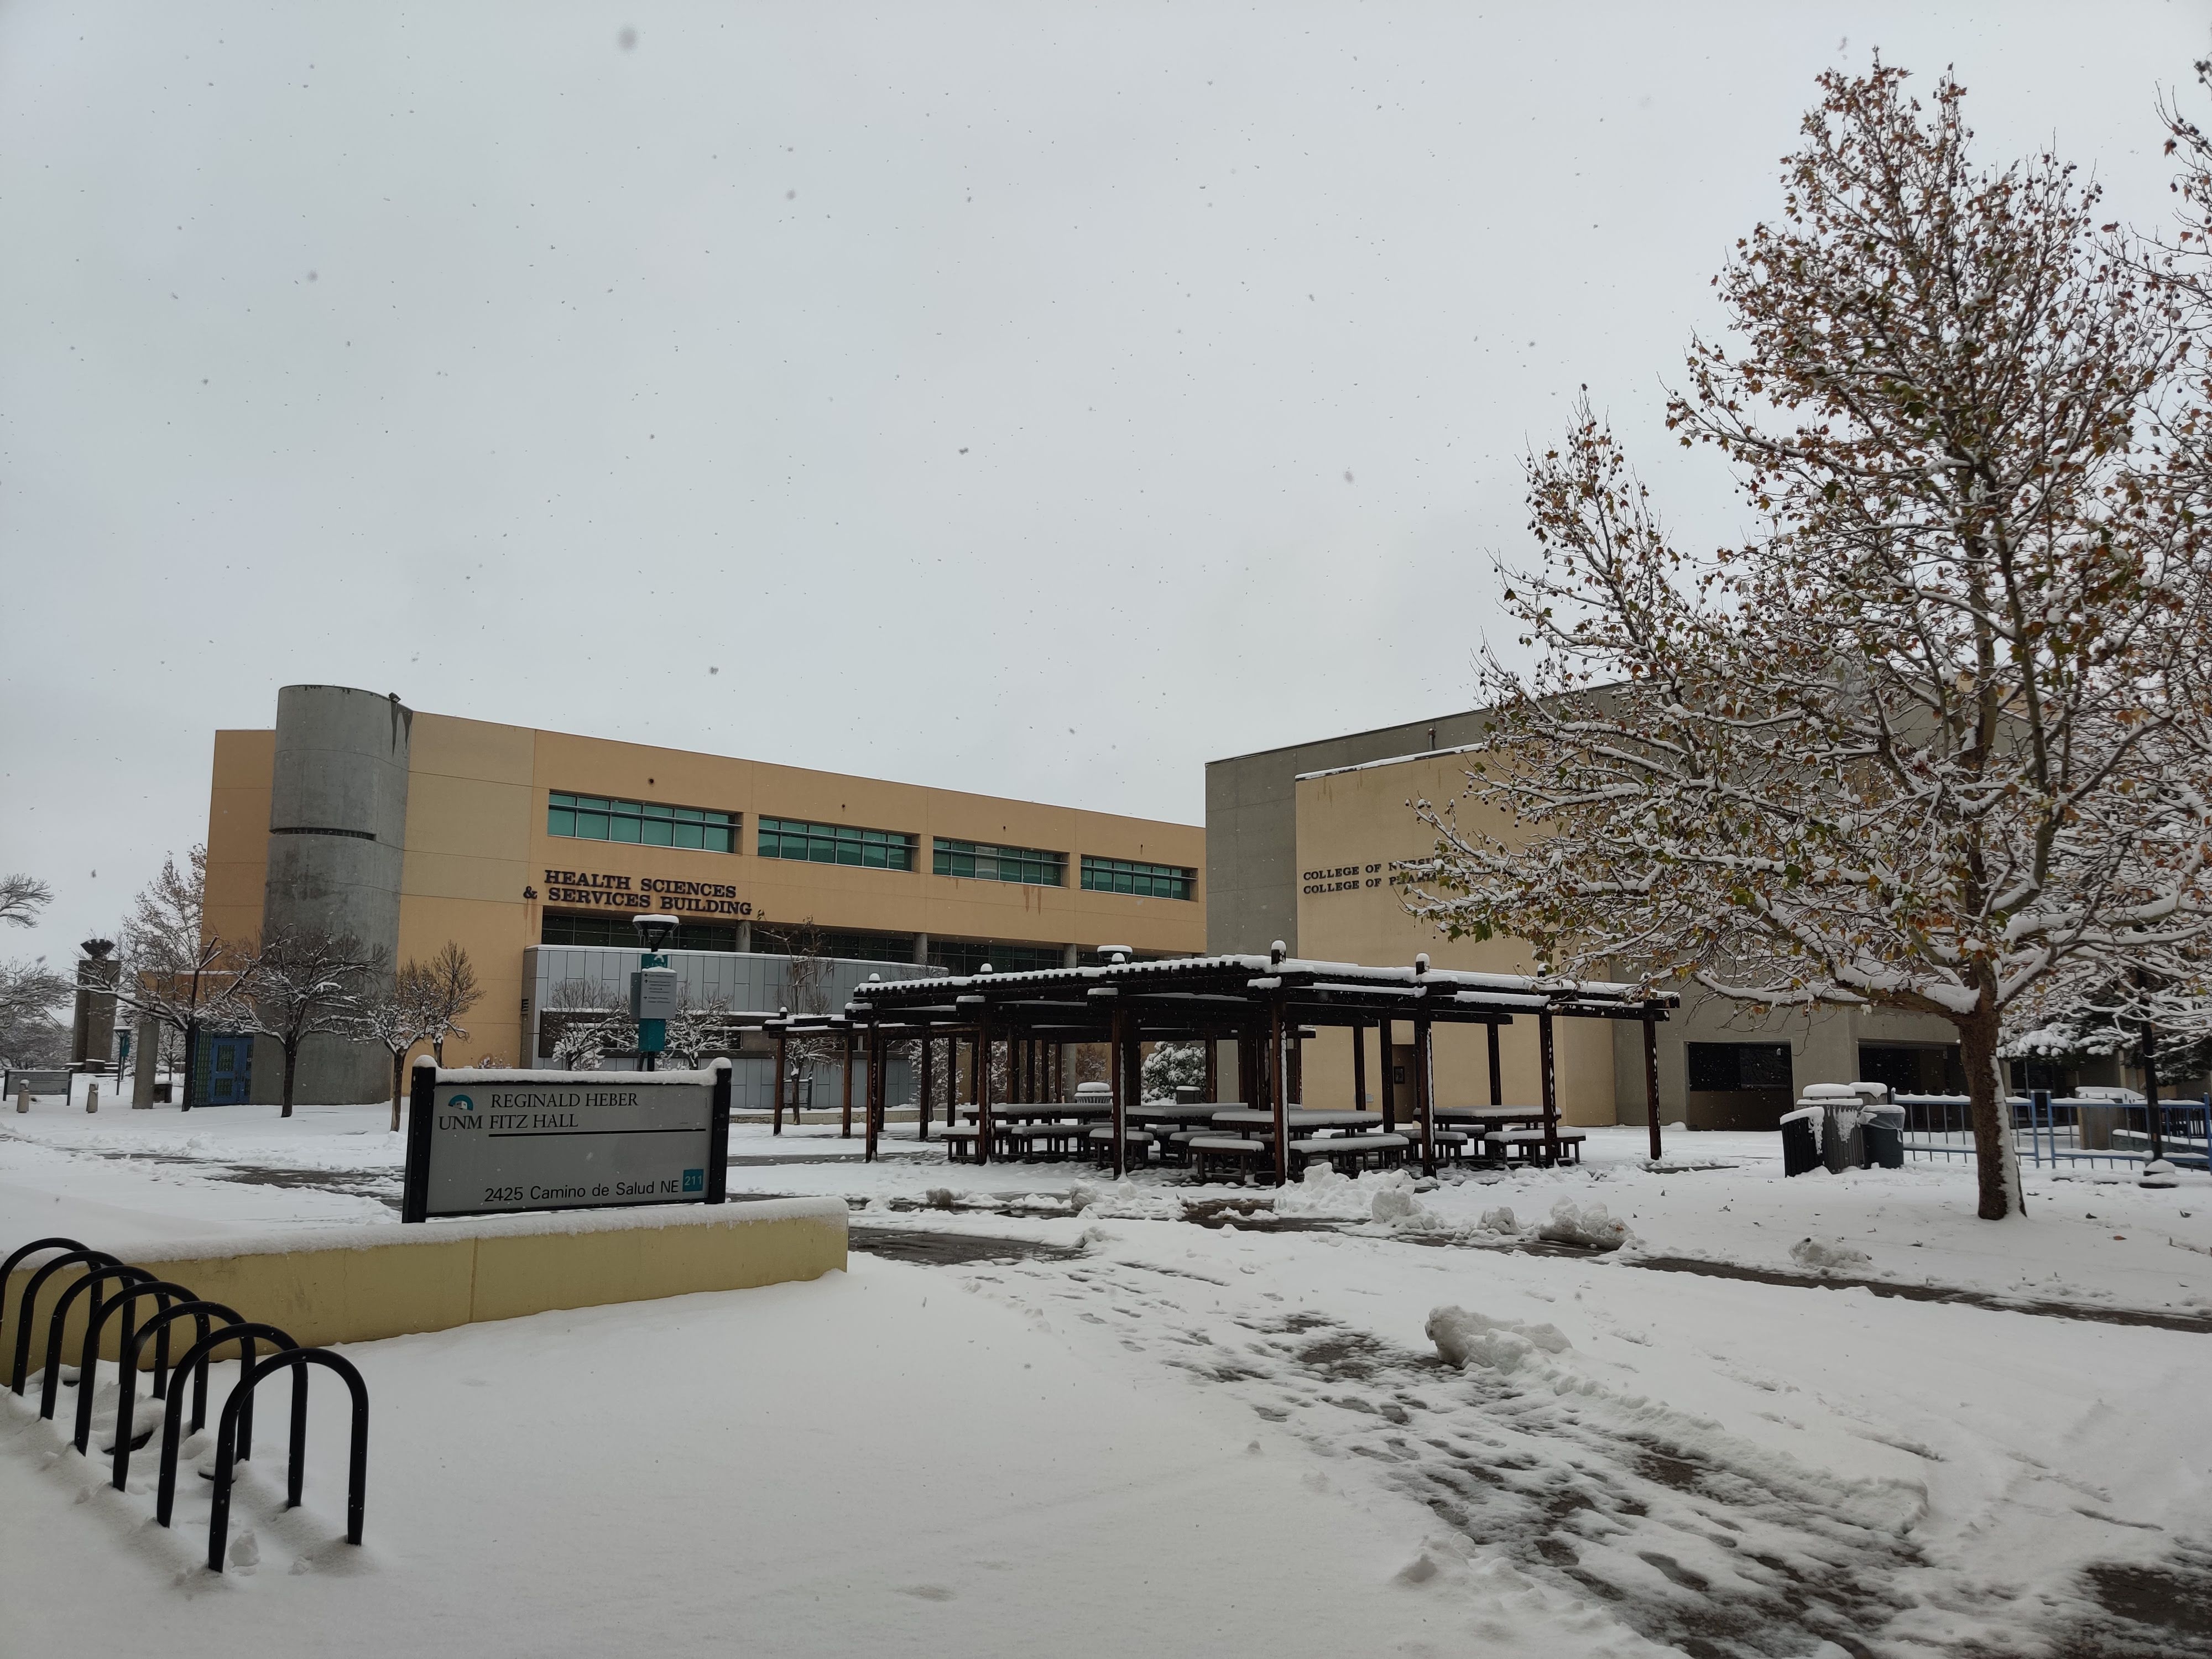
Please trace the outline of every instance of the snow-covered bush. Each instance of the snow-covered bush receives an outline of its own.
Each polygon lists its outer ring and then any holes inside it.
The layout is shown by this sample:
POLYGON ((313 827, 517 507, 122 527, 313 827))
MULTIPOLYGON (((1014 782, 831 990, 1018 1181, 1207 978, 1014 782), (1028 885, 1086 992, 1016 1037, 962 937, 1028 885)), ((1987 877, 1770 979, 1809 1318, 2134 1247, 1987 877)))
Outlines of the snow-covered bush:
POLYGON ((1143 1060, 1141 1079, 1145 1100, 1172 1100, 1178 1086, 1202 1088, 1206 1079, 1204 1045, 1195 1042, 1159 1044, 1143 1060))

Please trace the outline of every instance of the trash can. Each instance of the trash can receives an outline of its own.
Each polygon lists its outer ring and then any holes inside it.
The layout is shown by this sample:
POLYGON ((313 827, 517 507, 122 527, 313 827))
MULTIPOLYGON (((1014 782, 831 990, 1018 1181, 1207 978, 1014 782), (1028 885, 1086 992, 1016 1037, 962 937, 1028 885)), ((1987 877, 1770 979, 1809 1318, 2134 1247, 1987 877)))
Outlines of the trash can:
POLYGON ((1869 1106, 1860 1129, 1866 1158, 1866 1167, 1901 1168, 1904 1161, 1903 1138, 1905 1114, 1903 1107, 1888 1104, 1869 1106))
POLYGON ((1799 1109, 1784 1115, 1780 1121, 1785 1176, 1796 1176, 1820 1167, 1820 1133, 1823 1109, 1816 1106, 1799 1109))

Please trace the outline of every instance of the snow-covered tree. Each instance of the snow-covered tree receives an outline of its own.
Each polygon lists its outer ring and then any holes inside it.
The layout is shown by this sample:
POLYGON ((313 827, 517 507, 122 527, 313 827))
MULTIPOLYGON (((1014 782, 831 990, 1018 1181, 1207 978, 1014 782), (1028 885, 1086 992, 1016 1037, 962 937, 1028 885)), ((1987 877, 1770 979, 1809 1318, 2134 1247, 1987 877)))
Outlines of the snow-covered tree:
MULTIPOLYGON (((190 848, 185 870, 167 856, 160 874, 135 896, 121 929, 124 966, 117 996, 122 1008, 155 1021, 170 1064, 181 1064, 197 1031, 249 1024, 240 969, 242 962, 232 944, 207 931, 204 925, 205 846, 190 848)), ((186 1075, 183 1103, 190 1109, 194 1080, 186 1075)))
MULTIPOLYGON (((48 968, 43 957, 0 963, 0 1062, 13 1067, 55 1064, 68 1054, 69 1031, 54 1013, 73 994, 70 980, 48 968)), ((29 928, 52 897, 51 886, 34 878, 19 873, 0 877, 0 924, 29 928)))
POLYGON ((271 931, 243 959, 244 1006, 249 1012, 252 1030, 276 1039, 283 1054, 281 1116, 292 1115, 297 1062, 301 1048, 308 1037, 323 1035, 354 1036, 366 989, 386 969, 381 948, 365 946, 356 938, 310 929, 271 931))
POLYGON ((392 1062, 391 1129, 395 1132, 401 1127, 401 1103, 405 1087, 405 1060, 411 1048, 433 1036, 433 1025, 428 1008, 410 981, 419 973, 416 963, 409 962, 391 983, 374 986, 358 999, 353 1019, 354 1035, 385 1048, 392 1062))
POLYGON ((547 1001, 544 1017, 557 1023, 550 1053, 555 1066, 567 1070, 595 1070, 606 1053, 635 1045, 635 1024, 629 1014, 627 996, 620 991, 597 988, 580 979, 563 981, 547 1001))
POLYGON ((52 901, 52 890, 49 884, 27 874, 18 872, 0 876, 0 924, 27 928, 33 925, 40 913, 52 901))
POLYGON ((696 1066, 708 1052, 728 1048, 737 1038, 728 1019, 732 1010, 726 999, 711 999, 697 1003, 692 1002, 687 993, 679 989, 677 1016, 666 1022, 665 1030, 665 1052, 670 1060, 686 1067, 696 1066))
POLYGON ((1145 1057, 1141 1067, 1142 1095, 1146 1101, 1174 1099, 1177 1086, 1203 1087, 1206 1076, 1205 1045, 1196 1042, 1161 1043, 1145 1057))
POLYGON ((1942 1017, 1957 1029, 1972 1098, 1984 1218, 2016 1212, 2021 1194, 1997 1056, 2005 1038, 2123 981, 2200 994, 2212 926, 2212 707, 2203 494, 2173 433, 2189 337, 2175 293, 2100 243, 2096 190, 2048 155, 1994 171, 1972 163, 1958 84, 1942 79, 1925 107, 1907 94, 1903 73, 1878 63, 1865 76, 1828 76, 1786 171, 1782 219, 1751 232, 1717 282, 1734 338, 1695 343, 1668 420, 1684 444, 1712 446, 1733 467, 1759 527, 1741 545, 1694 557, 1670 541, 1607 429, 1583 407, 1563 445, 1528 463, 1529 506, 1542 567, 1513 581, 1505 603, 1539 665, 1522 674, 1486 653, 1481 678, 1495 711, 1469 757, 1468 811, 1419 804, 1439 838, 1434 856, 1402 870, 1409 906, 1453 934, 1529 939, 1547 972, 1693 975, 1711 991, 1756 1007, 1864 1002, 1942 1017))

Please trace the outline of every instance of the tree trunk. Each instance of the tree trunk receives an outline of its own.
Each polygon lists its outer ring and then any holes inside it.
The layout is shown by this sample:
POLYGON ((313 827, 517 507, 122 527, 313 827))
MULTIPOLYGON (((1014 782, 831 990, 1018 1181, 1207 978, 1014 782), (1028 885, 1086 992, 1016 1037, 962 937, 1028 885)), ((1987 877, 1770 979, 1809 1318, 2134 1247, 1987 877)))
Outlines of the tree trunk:
POLYGON ((390 1129, 395 1133, 400 1127, 402 1085, 405 1049, 392 1052, 392 1091, 390 1129))
POLYGON ((1985 991, 1982 1007, 1958 1023, 1962 1063, 1968 1087, 1978 1181, 1978 1218, 1996 1221, 2022 1212, 2022 1194, 2008 1099, 1997 1052, 1999 1024, 1997 1012, 1985 991))
POLYGON ((296 1042, 283 1043, 283 1058, 281 1117, 289 1119, 293 1114, 294 1093, 298 1045, 296 1042))

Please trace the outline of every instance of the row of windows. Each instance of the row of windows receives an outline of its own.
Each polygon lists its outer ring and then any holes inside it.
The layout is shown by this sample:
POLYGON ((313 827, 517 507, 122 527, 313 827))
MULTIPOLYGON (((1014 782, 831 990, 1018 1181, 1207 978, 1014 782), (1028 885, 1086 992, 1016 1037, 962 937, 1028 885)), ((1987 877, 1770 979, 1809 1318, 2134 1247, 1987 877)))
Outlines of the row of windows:
POLYGON ((940 838, 934 842, 933 870, 937 875, 1057 887, 1065 885, 1066 854, 1057 852, 983 844, 940 838))
MULTIPOLYGON (((583 915, 547 911, 542 918, 541 943, 549 945, 596 946, 641 949, 640 934, 626 916, 583 915)), ((668 948, 678 951, 733 952, 738 949, 738 929, 733 926, 680 922, 668 948)))
POLYGON ((731 853, 737 850, 739 822, 736 815, 708 810, 552 792, 550 797, 548 826, 549 835, 635 844, 731 853))
MULTIPOLYGON (((547 830, 552 836, 726 853, 740 851, 739 815, 707 810, 551 792, 547 830)), ((759 819, 756 848, 760 857, 908 872, 915 869, 920 838, 906 833, 765 817, 759 819)), ((1055 851, 1010 847, 935 837, 932 868, 935 875, 1054 887, 1066 886, 1067 854, 1055 851)), ((1080 886, 1087 890, 1186 900, 1194 897, 1196 872, 1193 869, 1084 855, 1080 862, 1080 886)))
POLYGON ((761 857, 905 871, 914 868, 917 838, 900 833, 762 817, 757 848, 761 857))
POLYGON ((1194 896, 1195 872, 1191 869, 1095 857, 1086 854, 1081 860, 1081 884, 1084 890, 1186 900, 1194 896))
MULTIPOLYGON (((755 925, 750 936, 753 951, 765 954, 799 954, 811 950, 836 958, 904 963, 914 962, 915 936, 826 928, 807 930, 755 925)), ((1048 945, 933 939, 928 953, 929 963, 958 975, 974 975, 988 962, 996 972, 1024 972, 1060 968, 1066 959, 1062 947, 1048 945)), ((542 917, 542 945, 639 949, 637 932, 626 918, 547 913, 542 917)), ((735 952, 739 942, 735 927, 686 924, 680 926, 669 948, 680 951, 735 952)))

